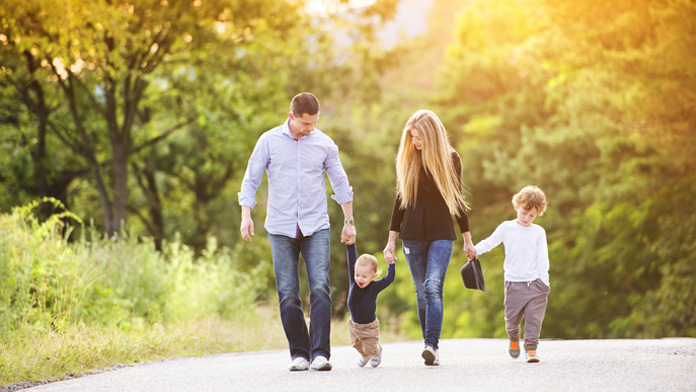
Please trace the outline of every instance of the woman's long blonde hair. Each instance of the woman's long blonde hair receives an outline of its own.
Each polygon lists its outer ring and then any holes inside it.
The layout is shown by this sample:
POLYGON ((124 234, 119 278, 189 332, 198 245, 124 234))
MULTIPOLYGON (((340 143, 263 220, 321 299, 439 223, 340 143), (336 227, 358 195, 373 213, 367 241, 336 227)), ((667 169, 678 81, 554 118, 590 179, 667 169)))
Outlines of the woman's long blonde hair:
POLYGON ((441 121, 434 112, 427 110, 418 110, 407 122, 403 130, 396 161, 397 191, 401 199, 401 208, 405 209, 414 206, 416 202, 420 168, 423 167, 432 177, 439 191, 452 214, 457 215, 468 210, 468 206, 461 192, 461 180, 456 173, 452 157, 454 150, 450 145, 446 130, 441 121), (413 146, 411 133, 412 128, 419 132, 422 143, 421 152, 413 146))

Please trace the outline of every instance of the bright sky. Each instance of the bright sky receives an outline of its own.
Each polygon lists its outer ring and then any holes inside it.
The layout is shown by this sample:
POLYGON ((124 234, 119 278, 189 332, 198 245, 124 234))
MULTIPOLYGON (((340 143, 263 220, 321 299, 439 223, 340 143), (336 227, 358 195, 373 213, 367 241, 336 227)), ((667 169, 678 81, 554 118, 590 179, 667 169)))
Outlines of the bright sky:
POLYGON ((340 11, 350 8, 355 8, 367 6, 372 4, 377 0, 351 0, 346 4, 341 4, 340 0, 306 0, 308 13, 315 15, 323 15, 340 11))

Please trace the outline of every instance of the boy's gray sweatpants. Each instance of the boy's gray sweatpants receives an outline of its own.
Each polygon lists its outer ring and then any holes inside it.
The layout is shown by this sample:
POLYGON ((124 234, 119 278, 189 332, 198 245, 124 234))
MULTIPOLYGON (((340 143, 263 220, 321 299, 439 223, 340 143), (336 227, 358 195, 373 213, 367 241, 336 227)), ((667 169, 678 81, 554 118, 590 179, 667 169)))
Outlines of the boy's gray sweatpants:
POLYGON ((510 337, 520 337, 520 325, 523 317, 525 319, 524 338, 525 344, 538 344, 541 329, 548 301, 548 295, 551 289, 540 278, 530 282, 513 282, 505 281, 505 297, 504 301, 506 328, 507 332, 510 337))

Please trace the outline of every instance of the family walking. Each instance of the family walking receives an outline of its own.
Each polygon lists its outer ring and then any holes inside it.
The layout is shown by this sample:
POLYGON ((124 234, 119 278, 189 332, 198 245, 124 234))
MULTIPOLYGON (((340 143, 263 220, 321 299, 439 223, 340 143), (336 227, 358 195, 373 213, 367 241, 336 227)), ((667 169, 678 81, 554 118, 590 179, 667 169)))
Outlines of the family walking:
POLYGON ((508 353, 514 358, 520 355, 520 325, 524 318, 524 350, 528 362, 539 362, 536 351, 549 293, 549 261, 544 229, 532 222, 546 210, 545 195, 538 187, 527 186, 512 198, 517 218, 500 224, 490 237, 474 245, 469 229, 468 206, 462 193, 462 160, 450 144, 446 129, 435 113, 427 110, 418 110, 404 125, 396 160, 396 192, 387 241, 383 254, 388 267, 386 277, 379 279, 379 262, 373 255, 365 254, 358 257, 353 209, 353 191, 339 158, 338 148, 332 139, 315 127, 320 115, 319 101, 311 93, 300 93, 292 99, 287 119, 283 124, 264 133, 258 140, 249 160, 239 195, 239 203, 242 209, 241 236, 251 242, 255 227, 250 212, 256 204, 255 195, 265 172, 268 180, 268 197, 265 227, 270 239, 281 320, 289 345, 291 360, 289 370, 331 370, 330 350, 331 301, 329 280, 330 230, 325 184, 326 173, 334 193, 331 197, 341 206, 344 218, 340 239, 345 245, 349 270, 348 319, 351 342, 359 354, 357 365, 378 367, 382 359, 376 303, 377 295, 392 283, 395 277, 396 239, 401 239, 403 252, 415 287, 418 317, 424 342, 421 356, 426 366, 440 365, 439 344, 443 319, 443 290, 445 277, 457 238, 452 217, 456 220, 463 239, 463 249, 468 259, 473 259, 503 243, 505 248, 504 272, 505 282, 505 320, 509 341, 508 353), (306 322, 300 297, 300 253, 305 264, 310 295, 309 329, 306 322))

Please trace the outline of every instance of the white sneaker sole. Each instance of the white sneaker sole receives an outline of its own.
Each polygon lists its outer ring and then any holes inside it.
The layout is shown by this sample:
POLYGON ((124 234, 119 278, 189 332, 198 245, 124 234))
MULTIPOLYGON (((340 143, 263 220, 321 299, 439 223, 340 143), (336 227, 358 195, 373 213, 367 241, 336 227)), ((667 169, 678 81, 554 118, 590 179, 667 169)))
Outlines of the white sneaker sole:
POLYGON ((332 365, 329 363, 324 363, 324 364, 316 366, 310 366, 311 370, 320 371, 327 371, 332 369, 332 365))

